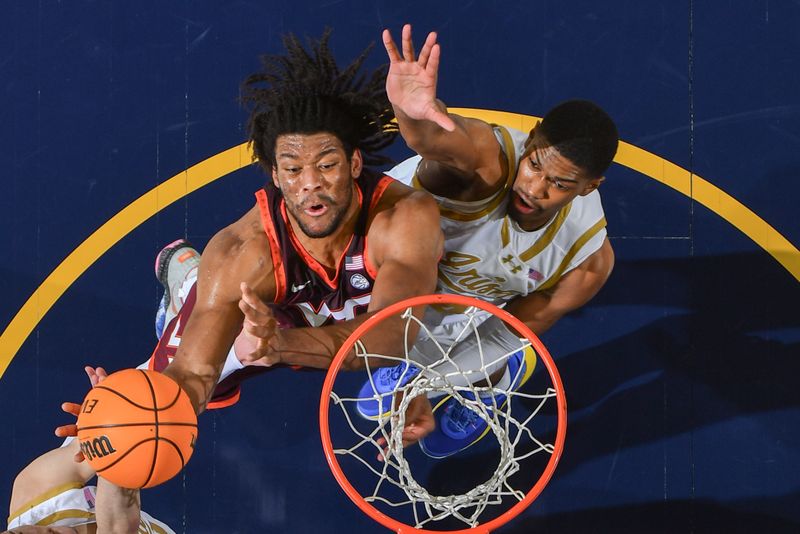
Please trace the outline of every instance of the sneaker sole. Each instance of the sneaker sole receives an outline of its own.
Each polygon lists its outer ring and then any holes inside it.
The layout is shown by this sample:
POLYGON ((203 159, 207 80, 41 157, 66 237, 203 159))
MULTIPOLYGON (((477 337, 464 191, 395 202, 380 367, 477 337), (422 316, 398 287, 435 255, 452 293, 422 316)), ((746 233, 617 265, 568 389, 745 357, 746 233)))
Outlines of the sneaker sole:
MULTIPOLYGON (((433 453, 426 449, 422 440, 419 442, 424 454, 431 458, 438 459, 444 459, 460 452, 470 447, 485 437, 490 432, 490 428, 487 424, 487 427, 482 434, 477 437, 470 443, 459 449, 444 455, 438 455, 433 453)), ((441 400, 432 410, 433 414, 452 397, 448 395, 441 400)), ((503 407, 507 401, 506 399, 498 408, 498 409, 503 407)))
POLYGON ((167 279, 169 264, 172 258, 177 251, 186 246, 191 247, 192 245, 186 240, 181 238, 170 243, 163 248, 156 257, 154 268, 156 277, 165 289, 165 307, 169 307, 171 300, 171 296, 169 291, 167 279))
MULTIPOLYGON (((526 367, 526 369, 518 386, 512 390, 516 391, 526 383, 532 374, 537 362, 537 358, 535 350, 529 346, 524 349, 523 357, 526 367)), ((446 455, 436 455, 426 450, 423 444, 425 441, 420 440, 420 446, 424 453, 428 456, 435 459, 443 459, 458 453, 470 447, 485 437, 490 432, 490 428, 487 424, 487 427, 481 435, 476 438, 469 444, 457 450, 446 455)), ((432 410, 432 414, 453 396, 447 394, 432 410)), ((497 407, 499 409, 503 408, 509 400, 507 396, 503 403, 497 407)))

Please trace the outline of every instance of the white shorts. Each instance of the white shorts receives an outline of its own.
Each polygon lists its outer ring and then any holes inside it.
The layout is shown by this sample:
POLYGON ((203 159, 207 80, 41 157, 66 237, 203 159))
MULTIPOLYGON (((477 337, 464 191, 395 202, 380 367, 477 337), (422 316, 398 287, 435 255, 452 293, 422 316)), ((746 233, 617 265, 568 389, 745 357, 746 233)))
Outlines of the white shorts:
POLYGON ((510 355, 525 348, 529 343, 527 339, 521 338, 515 333, 508 330, 501 319, 488 312, 477 310, 472 314, 450 313, 429 305, 423 321, 425 326, 421 328, 416 341, 408 356, 411 361, 424 368, 422 374, 435 382, 442 379, 454 386, 464 386, 484 380, 496 372, 504 368, 510 355))

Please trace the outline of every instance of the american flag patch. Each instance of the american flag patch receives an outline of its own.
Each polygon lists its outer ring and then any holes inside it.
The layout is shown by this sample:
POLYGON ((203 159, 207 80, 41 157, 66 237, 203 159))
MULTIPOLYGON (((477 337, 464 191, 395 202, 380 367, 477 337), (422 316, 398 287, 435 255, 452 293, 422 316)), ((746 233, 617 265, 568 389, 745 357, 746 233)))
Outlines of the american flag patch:
POLYGON ((535 281, 539 282, 540 281, 544 278, 543 274, 534 269, 530 268, 528 274, 528 278, 535 281))
POLYGON ((360 254, 356 256, 345 256, 345 270, 350 271, 362 270, 364 267, 363 254, 360 254))
POLYGON ((87 487, 84 487, 83 490, 84 497, 86 501, 87 505, 89 509, 95 509, 95 497, 91 489, 87 487))

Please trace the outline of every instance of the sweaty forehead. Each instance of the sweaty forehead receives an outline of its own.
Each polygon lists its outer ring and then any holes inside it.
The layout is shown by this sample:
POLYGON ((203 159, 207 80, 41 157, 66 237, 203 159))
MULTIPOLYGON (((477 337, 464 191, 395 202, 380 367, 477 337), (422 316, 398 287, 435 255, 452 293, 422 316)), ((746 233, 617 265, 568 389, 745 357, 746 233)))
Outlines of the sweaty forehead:
POLYGON ((298 156, 302 154, 317 154, 321 152, 339 149, 343 149, 342 143, 336 136, 331 133, 325 132, 310 134, 301 134, 297 133, 285 134, 278 136, 275 143, 275 151, 277 158, 298 156))
POLYGON ((541 128, 536 128, 532 139, 528 143, 526 147, 526 155, 528 155, 535 150, 542 155, 544 153, 551 154, 554 150, 557 155, 558 153, 557 149, 551 145, 549 141, 542 132, 541 128))
POLYGON ((551 144, 538 128, 532 140, 529 144, 526 149, 525 157, 533 155, 539 164, 545 167, 546 172, 554 177, 558 177, 571 179, 588 178, 585 171, 576 165, 569 159, 561 154, 556 147, 551 144))

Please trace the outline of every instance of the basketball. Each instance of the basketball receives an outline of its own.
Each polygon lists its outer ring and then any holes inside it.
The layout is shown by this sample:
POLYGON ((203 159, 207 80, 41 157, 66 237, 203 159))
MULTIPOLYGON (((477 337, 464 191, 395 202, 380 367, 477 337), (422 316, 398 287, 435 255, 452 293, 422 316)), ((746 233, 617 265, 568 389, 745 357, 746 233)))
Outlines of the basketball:
POLYGON ((89 391, 82 404, 77 421, 77 438, 85 458, 100 476, 121 487, 134 489, 152 487, 167 481, 181 471, 192 455, 197 436, 197 419, 189 398, 174 380, 158 372, 138 369, 126 369, 112 374, 89 391))

